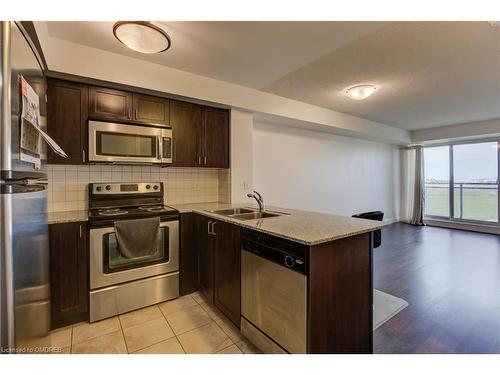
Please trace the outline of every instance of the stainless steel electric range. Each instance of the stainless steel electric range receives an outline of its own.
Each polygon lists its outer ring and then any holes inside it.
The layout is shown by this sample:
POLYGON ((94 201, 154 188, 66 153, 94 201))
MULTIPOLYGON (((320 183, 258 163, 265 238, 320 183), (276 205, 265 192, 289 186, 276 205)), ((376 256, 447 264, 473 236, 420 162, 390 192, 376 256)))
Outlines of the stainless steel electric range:
POLYGON ((90 321, 92 322, 178 297, 179 291, 179 211, 164 205, 164 191, 162 182, 143 182, 139 183, 89 183, 89 223, 90 253, 90 321), (154 254, 135 258, 128 258, 122 255, 119 248, 114 227, 115 222, 121 220, 135 220, 150 217, 160 217, 160 232, 157 249, 154 254))

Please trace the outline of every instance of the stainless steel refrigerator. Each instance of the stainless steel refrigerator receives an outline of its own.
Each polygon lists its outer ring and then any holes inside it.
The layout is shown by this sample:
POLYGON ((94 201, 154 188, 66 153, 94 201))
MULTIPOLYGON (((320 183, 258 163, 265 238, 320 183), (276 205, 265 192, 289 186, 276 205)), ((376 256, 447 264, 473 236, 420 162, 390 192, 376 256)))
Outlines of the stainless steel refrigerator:
POLYGON ((1 339, 0 348, 3 353, 14 351, 30 341, 41 343, 39 339, 45 337, 50 329, 50 291, 48 229, 46 207, 47 194, 43 161, 40 169, 36 171, 33 164, 20 160, 20 133, 22 108, 20 77, 23 77, 40 97, 40 117, 44 119, 46 108, 46 82, 43 68, 45 63, 37 39, 33 37, 34 28, 28 29, 23 25, 32 23, 1 21, 0 66, 1 70, 0 85, 1 104, 0 109, 0 171, 1 175, 0 226, 0 288, 1 292, 0 307, 0 329, 1 339))

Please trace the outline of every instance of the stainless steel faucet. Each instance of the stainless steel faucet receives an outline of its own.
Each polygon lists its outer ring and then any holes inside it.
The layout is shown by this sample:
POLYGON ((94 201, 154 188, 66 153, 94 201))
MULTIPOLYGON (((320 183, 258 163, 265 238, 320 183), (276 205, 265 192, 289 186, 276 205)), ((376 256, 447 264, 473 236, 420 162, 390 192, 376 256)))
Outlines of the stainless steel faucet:
POLYGON ((253 191, 253 193, 249 193, 248 192, 247 197, 252 198, 254 198, 257 202, 259 206, 259 211, 261 212, 265 210, 264 203, 264 201, 261 195, 257 191, 253 191))

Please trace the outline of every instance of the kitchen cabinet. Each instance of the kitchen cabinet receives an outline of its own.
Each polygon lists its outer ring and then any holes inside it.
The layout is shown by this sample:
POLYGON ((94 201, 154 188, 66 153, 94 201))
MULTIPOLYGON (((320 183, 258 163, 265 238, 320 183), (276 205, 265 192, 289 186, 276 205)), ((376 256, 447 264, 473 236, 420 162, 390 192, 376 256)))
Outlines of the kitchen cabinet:
POLYGON ((168 125, 170 121, 170 115, 169 100, 164 98, 99 87, 90 87, 89 96, 89 116, 92 118, 106 120, 118 120, 144 123, 151 124, 168 125))
POLYGON ((123 91, 100 87, 91 86, 89 89, 89 117, 97 119, 108 120, 132 120, 132 93, 123 91))
POLYGON ((49 78, 48 97, 48 132, 65 151, 69 156, 66 160, 48 150, 48 164, 85 164, 88 159, 88 119, 112 122, 122 122, 134 124, 153 124, 171 126, 173 131, 172 148, 173 161, 172 166, 181 167, 229 168, 229 110, 216 108, 127 91, 67 81, 56 78, 49 78))
POLYGON ((171 124, 173 130, 174 148, 173 153, 174 155, 173 166, 178 167, 196 167, 229 168, 229 111, 222 109, 206 107, 194 104, 176 101, 172 101, 170 110, 171 124))
POLYGON ((240 316, 241 308, 240 297, 241 293, 240 288, 241 273, 240 266, 240 228, 236 225, 220 221, 215 221, 212 225, 212 232, 215 238, 214 261, 214 303, 235 325, 240 326, 240 316))
POLYGON ((170 110, 169 105, 170 101, 166 99, 147 95, 133 94, 133 120, 136 121, 155 124, 166 125, 170 124, 170 110))
POLYGON ((213 220, 201 215, 195 215, 194 234, 196 237, 196 245, 195 243, 197 257, 198 271, 198 279, 197 277, 198 286, 209 302, 213 303, 214 299, 214 240, 210 230, 213 220))
POLYGON ((192 293, 198 290, 198 268, 197 251, 196 220, 195 214, 191 213, 182 213, 180 216, 180 260, 179 264, 180 268, 180 295, 186 295, 192 293))
POLYGON ((173 142, 173 162, 172 166, 177 167, 198 167, 202 165, 201 152, 200 144, 203 133, 202 120, 203 120, 202 107, 198 105, 179 101, 171 101, 170 111, 173 142))
POLYGON ((87 130, 88 108, 88 87, 81 84, 51 79, 48 80, 47 99, 47 132, 62 148, 68 156, 68 158, 64 158, 56 154, 47 146, 47 162, 50 164, 83 164, 86 162, 87 148, 87 130))
POLYGON ((227 110, 215 108, 205 107, 203 112, 204 114, 204 133, 202 139, 203 146, 202 151, 204 166, 206 167, 225 168, 229 168, 229 113, 227 110))
POLYGON ((50 256, 51 300, 51 312, 52 328, 57 328, 78 322, 88 320, 88 300, 89 292, 88 269, 87 235, 86 222, 76 222, 70 223, 53 224, 49 226, 50 256))
POLYGON ((194 214, 196 223, 194 227, 196 236, 198 260, 198 286, 208 299, 212 303, 227 317, 236 325, 240 325, 240 247, 240 230, 238 226, 201 215, 194 214))

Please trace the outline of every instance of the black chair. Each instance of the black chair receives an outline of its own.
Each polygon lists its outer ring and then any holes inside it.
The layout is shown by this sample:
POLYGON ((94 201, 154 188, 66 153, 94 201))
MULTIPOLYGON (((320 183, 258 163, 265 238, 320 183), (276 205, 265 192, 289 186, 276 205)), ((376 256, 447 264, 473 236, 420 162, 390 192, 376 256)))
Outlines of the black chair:
MULTIPOLYGON (((381 211, 373 211, 371 212, 367 212, 354 215, 351 217, 360 218, 381 221, 383 220, 384 213, 381 211)), ((373 247, 376 248, 380 246, 381 244, 381 229, 374 231, 373 238, 373 247)))

